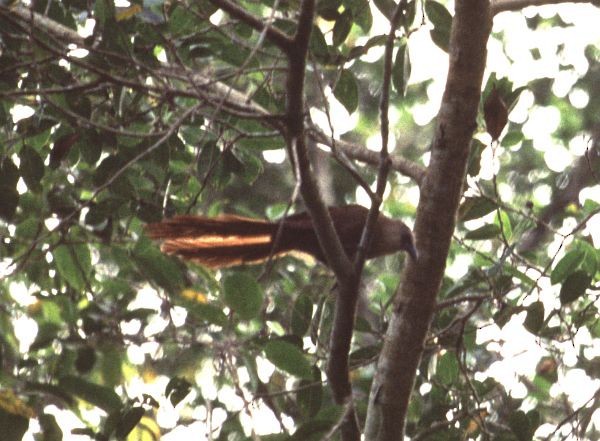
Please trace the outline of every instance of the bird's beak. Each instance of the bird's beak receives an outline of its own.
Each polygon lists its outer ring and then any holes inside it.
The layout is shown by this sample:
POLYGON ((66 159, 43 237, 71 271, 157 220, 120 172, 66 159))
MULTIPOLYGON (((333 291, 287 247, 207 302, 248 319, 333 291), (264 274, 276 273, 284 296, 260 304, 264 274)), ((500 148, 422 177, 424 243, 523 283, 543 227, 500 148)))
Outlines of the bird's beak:
POLYGON ((418 253, 414 243, 409 243, 411 244, 408 244, 405 250, 411 257, 415 262, 418 258, 418 253))

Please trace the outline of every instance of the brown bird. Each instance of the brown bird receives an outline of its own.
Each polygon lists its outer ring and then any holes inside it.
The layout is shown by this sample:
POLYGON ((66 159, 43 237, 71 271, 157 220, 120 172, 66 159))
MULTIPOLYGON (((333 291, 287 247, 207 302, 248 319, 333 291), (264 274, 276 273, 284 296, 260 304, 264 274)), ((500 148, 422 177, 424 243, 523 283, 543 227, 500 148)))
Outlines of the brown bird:
MULTIPOLYGON (((161 247, 162 252, 176 255, 212 268, 220 268, 249 263, 256 263, 294 251, 309 254, 326 264, 325 258, 308 213, 302 212, 274 222, 233 215, 224 215, 214 218, 190 215, 179 216, 146 226, 146 231, 149 237, 164 241, 161 247)), ((405 250, 415 260, 417 254, 411 229, 401 221, 391 219, 380 214, 374 229, 370 248, 366 254, 367 259, 405 250)), ((330 207, 329 212, 336 230, 347 254, 352 258, 356 253, 368 212, 367 208, 357 205, 350 205, 339 207, 330 207)))

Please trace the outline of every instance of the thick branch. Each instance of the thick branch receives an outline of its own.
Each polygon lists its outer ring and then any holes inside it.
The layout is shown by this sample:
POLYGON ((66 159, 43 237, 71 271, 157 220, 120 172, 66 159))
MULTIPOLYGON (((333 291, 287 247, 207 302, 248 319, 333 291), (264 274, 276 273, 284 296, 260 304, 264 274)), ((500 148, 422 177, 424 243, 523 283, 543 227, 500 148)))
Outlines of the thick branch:
MULTIPOLYGON (((242 21, 257 31, 262 32, 265 28, 266 24, 264 20, 251 14, 244 9, 228 0, 209 0, 215 5, 219 7, 235 18, 242 21)), ((291 38, 280 30, 272 26, 269 26, 266 31, 266 38, 281 49, 282 51, 286 52, 290 49, 292 42, 291 38)))
POLYGON ((571 3, 595 3, 590 0, 496 0, 491 3, 491 12, 493 16, 501 12, 510 11, 517 11, 529 6, 541 6, 550 4, 571 3))
POLYGON ((408 261, 404 269, 401 285, 395 299, 395 307, 387 332, 370 395, 365 434, 365 438, 371 440, 394 440, 403 439, 404 423, 416 373, 435 306, 435 299, 439 289, 452 236, 455 226, 456 214, 463 187, 465 169, 476 118, 486 57, 486 45, 491 29, 491 18, 488 0, 459 0, 456 5, 450 40, 450 61, 446 88, 438 116, 436 133, 432 145, 432 155, 428 170, 421 184, 421 194, 415 222, 415 232, 419 257, 417 262, 408 261))
MULTIPOLYGON (((372 165, 378 165, 380 160, 380 153, 369 150, 362 145, 339 139, 332 140, 331 137, 320 131, 316 130, 312 130, 310 136, 316 141, 327 146, 332 147, 335 141, 335 148, 344 153, 349 158, 354 159, 372 165)), ((399 156, 390 156, 391 165, 391 169, 401 174, 411 178, 419 185, 425 174, 425 168, 416 163, 399 156)))

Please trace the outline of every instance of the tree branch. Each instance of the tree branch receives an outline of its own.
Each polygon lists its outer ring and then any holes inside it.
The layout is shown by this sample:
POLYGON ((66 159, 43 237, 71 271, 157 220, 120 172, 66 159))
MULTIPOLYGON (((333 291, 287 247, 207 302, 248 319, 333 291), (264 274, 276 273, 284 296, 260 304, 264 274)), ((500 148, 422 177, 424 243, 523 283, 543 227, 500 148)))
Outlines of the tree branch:
POLYGON ((417 368, 423 352, 424 343, 435 308, 435 299, 440 286, 456 219, 456 214, 462 192, 466 165, 473 132, 475 128, 486 56, 486 45, 491 29, 491 18, 488 0, 459 0, 456 4, 450 40, 449 68, 446 87, 438 117, 430 164, 420 186, 421 191, 414 231, 419 252, 418 262, 407 261, 402 277, 403 282, 395 296, 395 307, 387 331, 370 394, 365 433, 365 439, 382 441, 403 439, 405 418, 417 368))
POLYGON ((292 39, 280 30, 267 23, 264 19, 254 16, 244 9, 228 0, 210 0, 210 2, 224 10, 233 17, 242 21, 259 32, 264 31, 266 26, 266 38, 281 49, 282 51, 287 52, 290 50, 292 43, 292 39))
POLYGON ((571 3, 595 3, 591 0, 497 0, 492 2, 490 7, 492 16, 501 12, 510 11, 517 11, 529 6, 540 6, 552 4, 571 3))

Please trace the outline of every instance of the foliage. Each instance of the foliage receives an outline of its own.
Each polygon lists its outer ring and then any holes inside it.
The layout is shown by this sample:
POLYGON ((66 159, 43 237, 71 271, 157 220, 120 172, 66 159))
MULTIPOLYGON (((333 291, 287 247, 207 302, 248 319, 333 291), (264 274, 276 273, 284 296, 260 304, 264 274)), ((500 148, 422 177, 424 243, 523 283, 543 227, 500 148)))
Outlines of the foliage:
MULTIPOLYGON (((221 440, 274 433, 267 438, 321 439, 339 423, 344 408, 333 402, 324 371, 334 306, 332 277, 326 268, 289 255, 269 265, 213 271, 166 256, 144 234, 143 225, 179 213, 232 213, 277 219, 295 199, 294 169, 269 158, 286 150, 280 127, 286 96, 286 62, 278 46, 243 21, 228 16, 207 0, 191 2, 133 1, 129 9, 116 8, 111 0, 86 1, 32 1, 47 21, 33 25, 14 9, 0 8, 0 263, 0 385, 0 425, 11 441, 23 438, 27 419, 37 419, 45 440, 61 440, 79 434, 95 439, 175 439, 178 429, 221 440), (76 426, 57 424, 61 409, 79 420, 76 426), (174 408, 177 416, 167 420, 161 413, 174 408), (268 415, 270 424, 258 423, 258 415, 268 415), (46 24, 60 24, 63 34, 46 24)), ((508 106, 557 112, 561 120, 551 133, 530 133, 527 117, 511 120, 497 143, 490 143, 482 116, 473 142, 456 231, 436 311, 408 413, 407 434, 415 439, 442 440, 474 439, 531 440, 540 426, 593 440, 600 429, 591 416, 600 405, 598 391, 588 390, 589 400, 575 399, 566 382, 576 370, 598 379, 599 300, 600 254, 587 226, 598 221, 600 170, 598 133, 600 52, 590 44, 582 55, 589 66, 584 72, 566 62, 559 69, 575 77, 569 95, 555 93, 556 77, 529 78, 525 88, 493 73, 484 88, 482 103, 494 89, 508 106), (515 363, 510 343, 486 338, 486 332, 523 339, 538 347, 529 366, 515 370, 514 384, 503 384, 497 369, 515 363), (548 168, 544 153, 572 148, 584 136, 589 145, 560 172, 548 168), (568 98, 583 92, 589 99, 585 106, 575 107, 568 98)), ((313 120, 323 114, 329 122, 313 127, 314 132, 339 135, 336 124, 356 117, 355 127, 341 138, 362 147, 379 134, 378 109, 386 31, 395 6, 392 1, 321 0, 310 39, 306 100, 313 120)), ((411 114, 428 99, 430 79, 409 80, 419 50, 411 36, 423 30, 437 46, 447 51, 452 15, 441 2, 406 1, 393 64, 391 106, 398 116, 393 129, 398 155, 424 167, 434 123, 418 126, 411 114)), ((403 255, 369 262, 363 280, 367 298, 360 306, 350 358, 359 419, 364 420, 370 384, 388 322, 403 255)), ((333 205, 355 202, 364 191, 345 165, 348 161, 367 184, 376 180, 377 167, 340 146, 339 155, 331 154, 315 147, 311 153, 324 193, 333 205)), ((416 184, 395 173, 382 209, 410 221, 416 211, 416 184)), ((292 35, 298 2, 236 1, 246 11, 267 21, 276 3, 273 26, 292 35)), ((526 23, 534 33, 547 28, 573 28, 559 16, 533 15, 526 23)), ((440 64, 448 55, 433 51, 440 64)))

